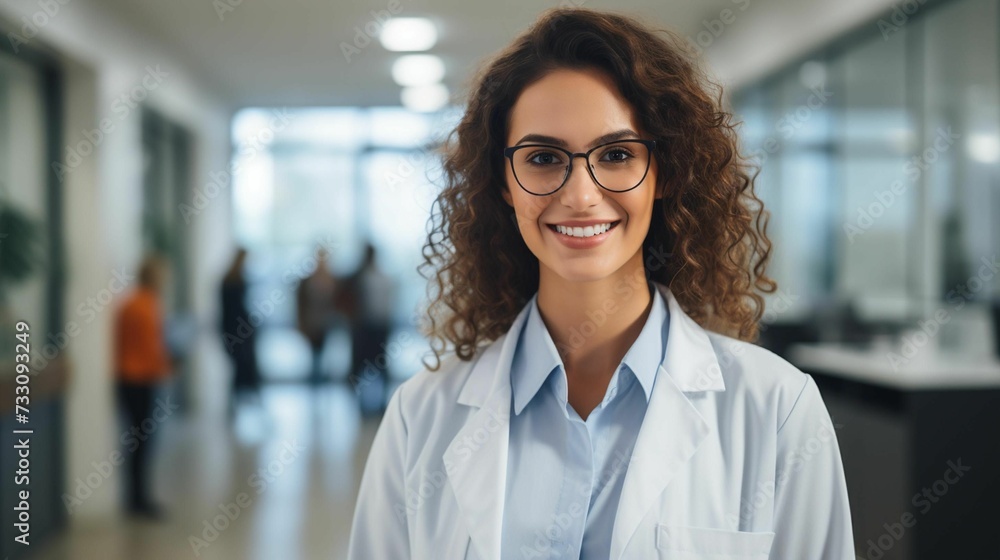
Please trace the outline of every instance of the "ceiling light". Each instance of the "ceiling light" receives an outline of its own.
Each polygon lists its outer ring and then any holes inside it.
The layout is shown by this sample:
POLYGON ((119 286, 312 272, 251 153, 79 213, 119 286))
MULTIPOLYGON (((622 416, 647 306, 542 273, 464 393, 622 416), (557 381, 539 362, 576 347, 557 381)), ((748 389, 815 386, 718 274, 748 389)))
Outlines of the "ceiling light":
POLYGON ((379 35, 379 39, 383 47, 390 51, 426 51, 435 45, 437 40, 437 31, 435 25, 429 20, 425 18, 406 17, 404 18, 393 18, 385 23, 379 35))
POLYGON ((973 160, 983 163, 994 163, 1000 160, 1000 139, 996 134, 976 133, 969 136, 967 143, 967 149, 969 154, 973 160))
POLYGON ((446 106, 449 100, 449 91, 442 83, 432 84, 419 86, 405 87, 401 93, 401 101, 405 107, 411 110, 421 112, 431 112, 436 111, 446 106))
POLYGON ((401 86, 421 86, 440 82, 445 73, 444 63, 438 56, 425 54, 403 55, 394 62, 391 71, 394 81, 401 86))

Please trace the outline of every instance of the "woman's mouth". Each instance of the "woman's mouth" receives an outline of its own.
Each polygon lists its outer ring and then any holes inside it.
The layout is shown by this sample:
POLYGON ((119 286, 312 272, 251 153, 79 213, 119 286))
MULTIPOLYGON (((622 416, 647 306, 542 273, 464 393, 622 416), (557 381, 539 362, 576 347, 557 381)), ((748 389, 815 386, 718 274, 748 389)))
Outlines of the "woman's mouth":
POLYGON ((622 220, 615 221, 583 227, 572 227, 553 224, 546 224, 551 230, 563 236, 575 238, 588 238, 603 234, 615 228, 622 220))
POLYGON ((557 240, 564 246, 571 249, 589 249, 597 247, 613 235, 621 220, 608 222, 585 226, 566 226, 551 224, 546 224, 557 240))

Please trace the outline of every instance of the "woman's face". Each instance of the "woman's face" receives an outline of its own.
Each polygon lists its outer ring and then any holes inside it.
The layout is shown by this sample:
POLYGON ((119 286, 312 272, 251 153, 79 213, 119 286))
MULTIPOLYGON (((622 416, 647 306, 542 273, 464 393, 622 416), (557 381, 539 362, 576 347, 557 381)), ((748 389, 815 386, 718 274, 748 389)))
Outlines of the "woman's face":
MULTIPOLYGON (((538 196, 525 191, 517 182, 509 159, 505 158, 506 186, 503 197, 514 209, 517 223, 525 243, 540 262, 542 276, 553 273, 568 281, 579 282, 599 280, 610 277, 627 265, 642 266, 642 245, 649 229, 654 199, 660 197, 656 192, 656 158, 650 157, 649 169, 639 186, 626 192, 611 192, 598 185, 588 172, 583 158, 574 158, 570 175, 563 187, 551 194, 538 196), (581 222, 613 225, 607 232, 588 238, 577 235, 595 233, 587 230, 573 232, 576 236, 558 231, 557 225, 582 226, 581 222)), ((522 144, 542 144, 559 145, 572 152, 585 152, 596 145, 606 143, 599 139, 607 134, 630 131, 619 139, 648 139, 640 129, 631 106, 621 97, 611 79, 600 71, 559 69, 548 74, 525 89, 512 108, 507 146, 522 144), (537 135, 548 139, 530 138, 537 135)), ((520 160, 565 166, 565 153, 524 148, 513 155, 520 160)), ((604 158, 609 164, 630 156, 598 149, 592 156, 592 161, 604 158)), ((597 225, 594 230, 600 231, 608 226, 597 225)))

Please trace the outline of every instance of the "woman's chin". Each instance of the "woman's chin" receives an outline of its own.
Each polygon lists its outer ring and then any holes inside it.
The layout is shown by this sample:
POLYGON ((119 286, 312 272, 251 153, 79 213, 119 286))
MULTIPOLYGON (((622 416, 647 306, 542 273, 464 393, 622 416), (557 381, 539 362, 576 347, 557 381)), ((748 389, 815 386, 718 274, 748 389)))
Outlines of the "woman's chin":
POLYGON ((574 283, 583 283, 594 282, 606 279, 614 273, 613 269, 605 263, 598 260, 599 259, 573 259, 574 263, 565 261, 557 263, 551 269, 554 274, 552 279, 557 279, 561 282, 574 283))

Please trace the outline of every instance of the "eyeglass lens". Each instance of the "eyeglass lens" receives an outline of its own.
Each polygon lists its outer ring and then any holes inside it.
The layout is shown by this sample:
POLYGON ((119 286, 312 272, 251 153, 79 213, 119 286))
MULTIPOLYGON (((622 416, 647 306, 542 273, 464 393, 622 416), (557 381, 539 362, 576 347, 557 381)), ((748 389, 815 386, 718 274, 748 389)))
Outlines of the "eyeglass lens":
MULTIPOLYGON (((590 153, 588 163, 597 182, 606 189, 613 191, 625 191, 634 188, 643 180, 649 163, 650 153, 646 145, 640 142, 626 140, 603 146, 590 153)), ((568 177, 570 164, 568 154, 558 149, 546 146, 526 146, 511 153, 513 169, 516 178, 524 189, 535 194, 547 194, 559 189, 568 177)))

